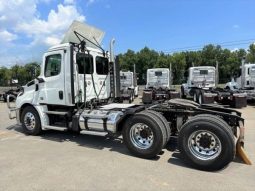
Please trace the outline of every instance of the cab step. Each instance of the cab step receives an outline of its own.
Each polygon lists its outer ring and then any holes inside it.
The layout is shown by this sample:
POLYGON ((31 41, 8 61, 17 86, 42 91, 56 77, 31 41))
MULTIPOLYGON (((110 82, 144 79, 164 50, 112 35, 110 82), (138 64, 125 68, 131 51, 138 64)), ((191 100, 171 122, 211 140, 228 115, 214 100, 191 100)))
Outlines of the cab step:
POLYGON ((54 111, 46 111, 43 113, 54 115, 63 115, 63 116, 68 114, 68 112, 54 111))
POLYGON ((66 131, 69 129, 65 127, 53 126, 49 125, 45 125, 44 124, 43 129, 50 130, 48 129, 55 130, 62 131, 66 131))

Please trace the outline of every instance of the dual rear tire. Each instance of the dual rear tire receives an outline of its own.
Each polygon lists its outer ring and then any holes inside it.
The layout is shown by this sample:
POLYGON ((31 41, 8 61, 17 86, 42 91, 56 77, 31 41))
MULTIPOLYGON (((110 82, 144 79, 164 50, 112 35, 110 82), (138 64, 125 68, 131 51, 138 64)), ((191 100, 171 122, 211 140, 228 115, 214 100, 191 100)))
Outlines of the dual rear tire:
POLYGON ((170 128, 168 124, 162 115, 158 113, 151 111, 143 111, 132 116, 128 119, 124 125, 122 133, 124 142, 127 147, 131 153, 138 157, 145 158, 152 158, 159 154, 168 141, 170 136, 170 128))
POLYGON ((196 116, 192 118, 183 125, 179 133, 178 139, 178 143, 179 149, 187 163, 194 167, 198 169, 212 171, 221 169, 228 165, 233 159, 235 155, 235 142, 233 133, 229 125, 222 119, 216 116, 207 114, 202 114, 196 116))

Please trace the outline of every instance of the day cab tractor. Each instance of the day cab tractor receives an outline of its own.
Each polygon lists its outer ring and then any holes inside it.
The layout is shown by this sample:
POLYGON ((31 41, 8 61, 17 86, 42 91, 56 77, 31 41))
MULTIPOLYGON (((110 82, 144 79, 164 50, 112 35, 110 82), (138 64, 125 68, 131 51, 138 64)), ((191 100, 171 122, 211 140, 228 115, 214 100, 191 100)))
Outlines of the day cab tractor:
POLYGON ((247 106, 246 93, 245 93, 241 91, 233 91, 229 89, 227 89, 216 87, 216 83, 218 75, 218 71, 216 71, 215 67, 211 66, 198 66, 194 67, 190 67, 188 71, 188 76, 187 83, 181 85, 181 97, 184 98, 189 97, 193 97, 194 101, 200 104, 211 104, 215 102, 215 101, 224 105, 228 105, 235 108, 240 108, 245 107, 247 106))
POLYGON ((122 100, 128 100, 129 104, 130 102, 131 104, 138 95, 138 89, 137 82, 137 78, 135 73, 130 71, 120 71, 120 88, 122 100))
POLYGON ((52 47, 44 54, 41 69, 41 74, 35 79, 27 83, 16 98, 15 107, 10 104, 8 95, 7 103, 10 110, 9 117, 17 120, 26 134, 33 135, 39 135, 50 129, 62 131, 73 131, 77 133, 111 137, 116 138, 122 135, 124 143, 133 155, 143 158, 152 158, 160 154, 172 136, 178 137, 179 149, 186 161, 196 168, 206 170, 216 170, 221 169, 230 163, 238 152, 246 163, 250 162, 243 151, 244 137, 244 120, 239 112, 234 110, 202 105, 186 100, 175 99, 151 106, 147 108, 143 105, 116 103, 120 95, 118 82, 119 76, 118 63, 113 54, 113 39, 110 44, 110 51, 106 52, 100 45, 103 34, 101 30, 79 22, 74 21, 65 36, 62 44, 52 47))
POLYGON ((245 59, 242 59, 242 64, 240 68, 238 77, 234 79, 234 77, 231 82, 228 82, 225 86, 225 88, 234 92, 238 91, 242 91, 246 93, 247 95, 247 100, 255 100, 255 64, 253 64, 249 63, 245 64, 245 59))
POLYGON ((150 104, 156 101, 161 101, 168 100, 174 98, 180 98, 180 96, 179 92, 178 92, 173 89, 171 89, 171 73, 169 69, 167 68, 155 68, 151 69, 147 69, 147 81, 145 89, 143 90, 142 101, 145 104, 150 104))

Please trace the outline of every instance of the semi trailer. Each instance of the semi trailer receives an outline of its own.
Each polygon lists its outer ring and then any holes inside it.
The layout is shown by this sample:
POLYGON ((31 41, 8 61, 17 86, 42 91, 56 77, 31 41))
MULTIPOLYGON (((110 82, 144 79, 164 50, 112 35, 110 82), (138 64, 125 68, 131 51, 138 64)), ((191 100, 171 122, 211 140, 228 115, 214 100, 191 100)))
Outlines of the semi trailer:
POLYGON ((161 101, 168 100, 174 98, 180 98, 180 96, 179 92, 175 91, 175 89, 171 89, 171 82, 172 74, 169 68, 154 68, 152 69, 148 69, 147 72, 147 81, 144 91, 143 89, 142 102, 145 104, 150 104, 154 102, 155 101, 161 101))
POLYGON ((184 98, 188 97, 192 97, 194 101, 200 104, 211 104, 215 102, 215 101, 224 105, 228 105, 232 107, 237 108, 246 107, 247 105, 246 93, 238 90, 234 91, 227 89, 216 87, 217 84, 216 84, 218 76, 218 71, 212 66, 199 66, 195 67, 190 67, 188 71, 188 76, 187 83, 181 85, 181 97, 184 98))
POLYGON ((114 59, 113 49, 114 39, 110 44, 110 52, 105 51, 99 44, 103 34, 99 29, 74 21, 67 33, 62 44, 52 47, 44 54, 41 69, 41 74, 35 79, 27 83, 17 97, 13 107, 9 101, 10 95, 7 99, 9 110, 9 116, 12 120, 16 117, 17 123, 21 125, 24 132, 30 135, 38 135, 49 129, 64 131, 73 131, 78 133, 102 136, 108 136, 114 138, 122 136, 124 143, 133 155, 143 158, 152 158, 160 154, 172 136, 178 138, 179 149, 186 161, 196 168, 206 170, 216 170, 221 169, 230 163, 238 152, 246 164, 251 164, 243 151, 244 139, 244 121, 240 112, 230 109, 201 105, 191 101, 178 99, 168 100, 162 103, 155 104, 147 108, 143 105, 116 103, 120 95, 118 59, 114 59))
POLYGON ((234 79, 233 77, 232 80, 232 81, 227 83, 225 86, 226 89, 233 91, 240 91, 240 90, 246 93, 247 95, 247 100, 254 100, 255 98, 255 64, 253 64, 249 63, 245 64, 245 59, 242 59, 242 63, 240 68, 238 77, 234 79))

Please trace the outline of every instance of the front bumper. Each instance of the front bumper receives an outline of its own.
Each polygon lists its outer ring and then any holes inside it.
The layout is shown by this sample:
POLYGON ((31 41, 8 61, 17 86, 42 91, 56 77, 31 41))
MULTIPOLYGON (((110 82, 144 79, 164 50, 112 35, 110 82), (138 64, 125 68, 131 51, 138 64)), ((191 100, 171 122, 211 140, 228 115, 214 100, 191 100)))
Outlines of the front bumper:
POLYGON ((8 114, 10 119, 14 119, 16 118, 18 124, 20 124, 20 116, 19 118, 20 114, 20 108, 19 108, 12 106, 11 105, 10 100, 11 96, 15 101, 16 97, 12 95, 7 95, 7 106, 9 110, 8 114))

